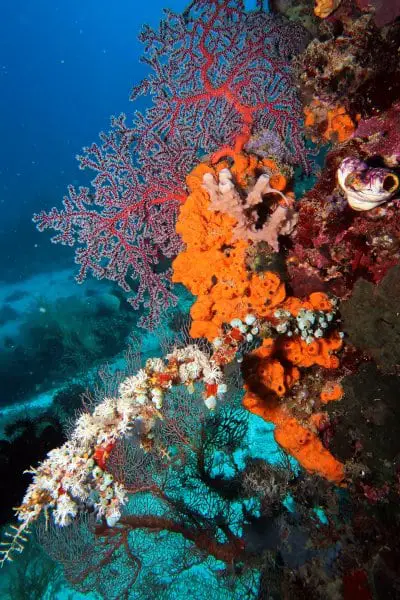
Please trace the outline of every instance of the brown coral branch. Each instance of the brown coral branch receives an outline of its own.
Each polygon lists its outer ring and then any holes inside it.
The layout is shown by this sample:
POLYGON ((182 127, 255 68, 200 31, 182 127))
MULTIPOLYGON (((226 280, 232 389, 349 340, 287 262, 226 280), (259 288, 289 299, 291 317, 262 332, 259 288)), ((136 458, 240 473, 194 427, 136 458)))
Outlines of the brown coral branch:
POLYGON ((181 535, 187 540, 193 543, 198 549, 207 554, 213 556, 217 559, 229 564, 243 556, 244 548, 242 540, 230 533, 227 542, 223 543, 216 541, 212 536, 211 532, 205 529, 196 529, 177 523, 171 519, 164 517, 153 515, 130 515, 122 517, 116 527, 110 528, 105 525, 101 525, 96 528, 96 535, 103 536, 112 537, 121 533, 121 531, 129 531, 139 529, 146 529, 153 532, 167 531, 181 535))

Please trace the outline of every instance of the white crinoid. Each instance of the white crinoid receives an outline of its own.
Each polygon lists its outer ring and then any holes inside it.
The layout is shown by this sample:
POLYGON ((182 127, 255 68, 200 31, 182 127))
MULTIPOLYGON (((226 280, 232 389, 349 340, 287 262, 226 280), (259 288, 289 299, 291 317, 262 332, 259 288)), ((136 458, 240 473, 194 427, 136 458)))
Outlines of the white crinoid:
POLYGON ((50 451, 47 455, 47 459, 42 463, 37 471, 38 473, 47 467, 51 468, 56 467, 67 468, 75 456, 77 451, 77 444, 74 439, 70 439, 61 446, 50 451))
POLYGON ((117 404, 120 417, 118 421, 115 424, 115 431, 122 435, 128 432, 132 428, 133 422, 138 415, 137 408, 135 407, 129 402, 125 399, 119 398, 117 404))
POLYGON ((76 441, 85 445, 93 443, 96 439, 98 434, 99 426, 94 416, 86 412, 82 413, 76 422, 75 428, 72 434, 72 440, 76 441))
POLYGON ((48 497, 50 496, 55 499, 58 497, 59 482, 62 477, 64 473, 64 469, 54 464, 51 467, 51 475, 46 469, 46 473, 38 473, 34 478, 32 485, 28 488, 27 495, 29 494, 34 496, 36 491, 39 490, 47 493, 46 496, 48 497))
POLYGON ((126 504, 128 501, 128 495, 126 490, 122 484, 118 482, 114 482, 113 485, 114 497, 119 504, 122 505, 126 504))
POLYGON ((97 405, 93 413, 93 417, 97 420, 104 424, 111 424, 116 420, 117 416, 117 398, 106 398, 98 405, 97 405))
POLYGON ((88 485, 83 481, 81 477, 71 476, 65 476, 63 479, 63 489, 68 490, 73 497, 79 498, 80 501, 84 501, 88 498, 90 493, 90 489, 88 485))
POLYGON ((201 367, 208 362, 208 358, 205 353, 200 350, 199 347, 193 344, 194 345, 189 345, 183 348, 175 348, 172 353, 168 354, 167 357, 169 359, 175 359, 179 361, 179 362, 194 361, 201 367))
POLYGON ((181 382, 184 383, 195 381, 199 376, 201 371, 201 367, 197 362, 193 360, 194 361, 182 363, 179 367, 179 377, 181 382))

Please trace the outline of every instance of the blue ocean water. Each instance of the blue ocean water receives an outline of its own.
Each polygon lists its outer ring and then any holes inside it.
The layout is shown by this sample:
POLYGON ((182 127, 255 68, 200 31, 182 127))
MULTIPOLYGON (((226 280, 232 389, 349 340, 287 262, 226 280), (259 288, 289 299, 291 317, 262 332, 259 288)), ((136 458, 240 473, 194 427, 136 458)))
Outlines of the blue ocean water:
MULTIPOLYGON (((97 140, 99 131, 108 129, 110 115, 132 111, 129 96, 132 86, 146 74, 146 66, 138 61, 142 49, 137 36, 143 24, 158 25, 164 5, 161 1, 140 4, 127 0, 112 4, 106 1, 70 2, 54 2, 43 0, 35 3, 23 0, 3 6, 0 27, 0 79, 1 83, 0 112, 0 133, 2 141, 0 168, 0 244, 2 259, 0 280, 16 280, 68 260, 70 253, 59 247, 49 247, 47 238, 38 235, 31 223, 32 212, 60 203, 69 183, 88 184, 88 176, 79 170, 75 156, 83 147, 97 140)), ((184 1, 174 0, 167 5, 178 12, 186 6, 184 1)), ((143 108, 144 102, 138 101, 137 108, 143 108)))

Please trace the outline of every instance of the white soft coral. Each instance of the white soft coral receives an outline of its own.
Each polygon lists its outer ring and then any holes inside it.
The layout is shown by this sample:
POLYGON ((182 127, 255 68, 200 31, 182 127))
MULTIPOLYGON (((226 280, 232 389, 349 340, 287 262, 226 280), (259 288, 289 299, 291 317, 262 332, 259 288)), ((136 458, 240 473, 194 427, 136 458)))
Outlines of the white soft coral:
POLYGON ((61 526, 65 526, 70 524, 73 518, 77 515, 78 507, 75 501, 66 493, 62 494, 57 501, 56 507, 53 511, 53 517, 56 524, 61 526))
POLYGON ((140 369, 136 375, 127 378, 120 384, 119 389, 120 396, 124 398, 129 398, 133 399, 137 395, 146 394, 148 389, 148 377, 146 372, 144 369, 140 369))
POLYGON ((112 424, 115 422, 117 415, 117 398, 106 398, 98 405, 97 405, 93 413, 94 419, 100 421, 101 424, 106 425, 112 424))
POLYGON ((86 446, 94 443, 97 437, 98 431, 98 425, 94 416, 86 412, 81 414, 76 423, 75 429, 72 434, 72 440, 73 440, 86 446))

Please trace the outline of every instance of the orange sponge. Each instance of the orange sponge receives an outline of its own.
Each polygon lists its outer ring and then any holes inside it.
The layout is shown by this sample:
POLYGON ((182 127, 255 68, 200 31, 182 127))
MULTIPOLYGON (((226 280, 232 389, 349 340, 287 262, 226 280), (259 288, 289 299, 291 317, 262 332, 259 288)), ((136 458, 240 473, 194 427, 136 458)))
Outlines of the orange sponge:
MULTIPOLYGON (((335 366, 333 359, 337 358, 328 353, 341 346, 333 334, 331 343, 327 340, 319 340, 311 352, 306 352, 307 344, 300 339, 294 340, 284 337, 282 343, 279 338, 275 340, 271 338, 264 339, 262 345, 245 358, 243 369, 246 393, 243 403, 248 410, 275 424, 275 439, 288 453, 295 457, 306 470, 316 473, 334 482, 340 482, 344 476, 344 469, 342 464, 334 458, 324 446, 315 432, 319 424, 327 417, 322 413, 314 413, 303 423, 298 422, 285 405, 284 398, 300 378, 299 366, 309 366, 322 363, 325 368, 331 368, 335 366), (328 351, 322 341, 327 342, 328 351)), ((341 398, 342 389, 339 384, 331 382, 324 385, 321 394, 321 403, 341 398)))
POLYGON ((332 140, 336 140, 341 143, 349 139, 355 130, 356 123, 342 106, 330 107, 314 99, 309 106, 304 108, 305 118, 305 126, 311 128, 316 134, 314 140, 319 136, 328 141, 332 140))
POLYGON ((291 338, 283 338, 280 344, 280 352, 282 357, 298 367, 309 367, 315 365, 331 369, 339 367, 339 359, 333 353, 341 348, 342 344, 342 340, 336 332, 325 338, 316 339, 309 344, 298 336, 291 338))
POLYGON ((338 483, 342 482, 344 478, 344 465, 334 457, 323 445, 318 436, 291 417, 283 406, 276 401, 265 400, 248 391, 243 400, 244 407, 254 414, 261 416, 262 418, 275 424, 274 436, 277 442, 284 450, 295 458, 309 473, 315 473, 333 482, 338 483))
MULTIPOLYGON (((210 198, 203 186, 203 175, 209 172, 215 177, 220 170, 227 167, 227 162, 222 162, 213 167, 204 163, 195 168, 186 180, 191 192, 181 209, 176 228, 186 245, 185 250, 173 261, 173 281, 183 283, 197 298, 191 309, 192 324, 190 332, 192 337, 206 337, 210 342, 221 336, 228 343, 215 349, 213 356, 217 363, 223 365, 233 360, 237 350, 236 336, 243 337, 238 328, 221 335, 222 326, 238 318, 243 321, 249 313, 276 326, 279 319, 275 312, 278 307, 296 318, 301 309, 315 311, 331 311, 334 305, 324 293, 314 293, 304 300, 286 296, 285 286, 278 275, 272 272, 255 273, 246 268, 246 253, 251 242, 233 239, 232 232, 236 221, 229 215, 210 209, 210 198)), ((338 367, 338 359, 334 353, 343 345, 340 336, 335 333, 319 338, 308 344, 299 336, 282 336, 264 339, 262 345, 244 358, 243 371, 247 391, 243 404, 252 412, 275 424, 275 436, 278 443, 308 470, 337 482, 343 480, 343 466, 323 446, 315 432, 317 420, 324 416, 314 414, 307 423, 299 423, 285 406, 284 399, 301 377, 300 369, 316 365, 329 369, 338 367)), ((237 186, 245 187, 257 176, 256 169, 268 167, 271 183, 279 190, 285 188, 286 180, 272 161, 259 161, 255 156, 236 155, 230 170, 237 186)), ((327 402, 337 395, 337 389, 323 388, 320 401, 327 402)))
POLYGON ((343 388, 339 383, 335 382, 327 382, 321 391, 320 396, 321 402, 325 404, 332 401, 336 401, 341 399, 343 395, 343 388))
MULTIPOLYGON (((209 209, 210 205, 209 193, 203 188, 203 177, 206 172, 215 175, 228 165, 223 161, 214 167, 203 163, 197 166, 186 179, 191 192, 186 202, 181 208, 176 228, 186 246, 185 250, 174 260, 172 281, 184 284, 197 298, 191 309, 192 324, 191 333, 192 337, 205 337, 210 341, 216 337, 221 326, 235 318, 244 318, 249 312, 261 316, 265 316, 285 299, 286 293, 284 285, 275 273, 267 272, 260 274, 247 271, 245 260, 249 242, 242 240, 233 240, 232 230, 236 222, 231 216, 209 209)), ((259 169, 266 167, 271 174, 270 185, 276 189, 284 189, 287 184, 286 179, 279 171, 276 164, 270 159, 260 160, 253 156, 238 153, 230 169, 238 186, 246 187, 250 179, 255 178, 259 169)))

